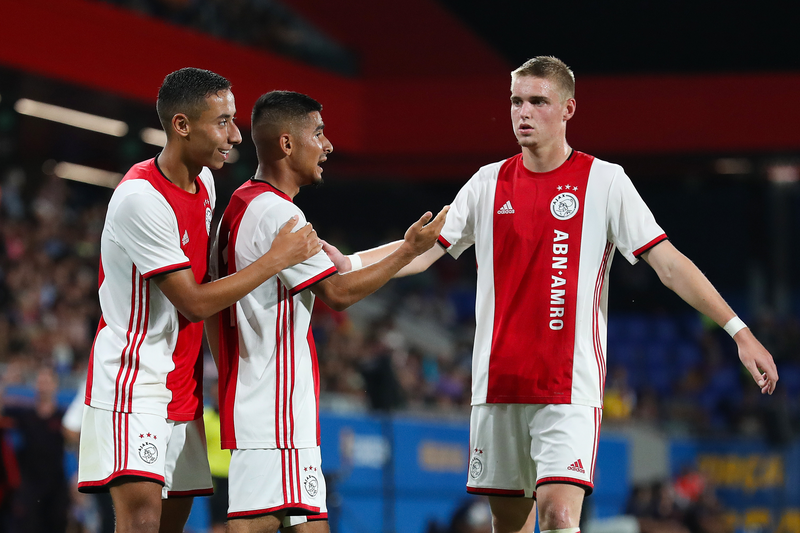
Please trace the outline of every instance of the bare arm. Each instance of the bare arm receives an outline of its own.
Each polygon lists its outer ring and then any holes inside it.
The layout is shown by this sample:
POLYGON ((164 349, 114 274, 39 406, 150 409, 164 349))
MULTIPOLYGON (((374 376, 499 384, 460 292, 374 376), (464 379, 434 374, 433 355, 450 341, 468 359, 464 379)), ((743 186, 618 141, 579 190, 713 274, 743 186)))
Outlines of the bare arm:
POLYGON ((425 225, 432 215, 428 212, 407 230, 404 240, 382 259, 363 268, 355 271, 330 277, 314 285, 311 290, 328 305, 336 310, 343 310, 372 293, 382 286, 398 272, 415 258, 429 250, 434 246, 443 226, 449 206, 444 207, 430 224, 425 225))
MULTIPOLYGON (((693 307, 722 326, 736 315, 700 270, 668 241, 664 241, 642 255, 643 259, 655 270, 663 284, 672 290, 693 307)), ((772 394, 778 379, 778 373, 772 357, 751 332, 749 328, 744 328, 734 335, 734 340, 737 344, 740 360, 750 373, 762 392, 772 394)))
POLYGON ((301 262, 317 253, 322 248, 318 238, 310 223, 293 234, 291 230, 297 223, 296 217, 281 228, 269 251, 256 261, 242 270, 224 278, 209 283, 201 284, 196 283, 193 273, 188 269, 157 276, 153 278, 161 290, 180 313, 193 322, 197 322, 213 315, 236 302, 264 282, 285 268, 301 262))
MULTIPOLYGON (((422 273, 447 252, 443 247, 434 245, 427 251, 414 258, 410 263, 402 268, 394 277, 397 278, 422 273)), ((353 255, 358 255, 362 262, 363 267, 376 263, 394 252, 403 244, 404 240, 399 240, 365 251, 361 251, 353 255)), ((339 273, 343 274, 352 271, 352 265, 349 256, 344 256, 337 248, 323 240, 323 249, 337 268, 339 273)))

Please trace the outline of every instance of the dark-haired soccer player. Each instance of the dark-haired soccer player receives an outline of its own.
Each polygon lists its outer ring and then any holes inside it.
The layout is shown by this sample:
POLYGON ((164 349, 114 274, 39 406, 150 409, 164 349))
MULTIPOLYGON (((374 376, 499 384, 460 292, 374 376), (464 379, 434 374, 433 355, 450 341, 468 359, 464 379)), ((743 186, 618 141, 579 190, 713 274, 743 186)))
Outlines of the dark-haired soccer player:
MULTIPOLYGON (((328 530, 324 479, 321 468, 318 404, 319 385, 316 352, 309 322, 316 295, 334 309, 342 310, 378 289, 411 260, 433 247, 446 218, 447 206, 426 226, 433 215, 426 213, 406 231, 405 238, 391 254, 367 268, 340 276, 324 251, 282 271, 220 314, 219 372, 222 446, 233 450, 229 474, 228 528, 231 533, 274 533, 281 525, 302 531, 323 533, 328 530)), ((302 186, 322 182, 322 165, 333 148, 323 132, 322 105, 304 94, 276 90, 260 97, 252 112, 252 132, 259 163, 254 177, 236 190, 221 220, 217 248, 220 276, 246 270, 274 241, 283 219, 293 216, 306 219, 292 201, 302 186)))
MULTIPOLYGON (((511 74, 511 120, 522 153, 482 168, 462 187, 453 204, 437 246, 419 257, 400 275, 423 271, 446 252, 455 257, 474 244, 478 268, 475 341, 473 356, 468 492, 489 495, 494 533, 532 532, 535 524, 535 501, 538 507, 541 533, 577 533, 584 494, 592 492, 606 370, 607 279, 615 248, 632 264, 641 258, 653 267, 665 285, 726 330, 738 345, 740 359, 762 392, 772 394, 779 376, 772 358, 695 265, 670 243, 622 168, 572 149, 566 141, 566 127, 576 110, 573 72, 561 61, 552 57, 535 57, 511 74)), ((352 256, 367 265, 397 247, 391 244, 352 256)), ((350 263, 333 248, 328 250, 342 272, 350 263)))
POLYGON ((116 512, 116 532, 182 532, 192 504, 192 496, 211 494, 211 483, 202 430, 202 320, 228 306, 279 271, 319 252, 321 245, 310 225, 291 233, 298 219, 291 220, 281 229, 271 248, 248 269, 213 283, 202 284, 207 275, 208 240, 215 199, 214 183, 209 168, 220 169, 241 136, 234 122, 236 111, 229 81, 207 70, 185 68, 167 75, 158 93, 157 112, 168 137, 165 148, 158 156, 133 166, 112 194, 102 235, 99 294, 102 316, 90 358, 80 444, 79 489, 84 492, 110 491, 116 512))

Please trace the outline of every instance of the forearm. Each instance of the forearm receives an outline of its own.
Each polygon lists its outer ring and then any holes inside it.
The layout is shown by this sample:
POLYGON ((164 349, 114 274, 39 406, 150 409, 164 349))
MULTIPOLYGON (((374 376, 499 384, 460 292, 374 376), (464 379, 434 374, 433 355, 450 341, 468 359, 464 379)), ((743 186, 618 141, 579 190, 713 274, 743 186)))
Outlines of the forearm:
POLYGON ((198 322, 214 315, 223 309, 232 305, 264 282, 278 273, 287 266, 286 261, 274 253, 269 252, 252 264, 234 274, 209 283, 197 284, 191 272, 187 270, 172 273, 155 279, 160 288, 181 314, 193 322, 198 322))
POLYGON ((664 281, 664 284, 695 309, 711 319, 720 326, 724 326, 730 319, 734 317, 735 313, 701 271, 687 258, 683 257, 682 264, 674 271, 669 279, 664 281))
POLYGON ((398 249, 403 244, 404 240, 398 240, 368 250, 357 252, 357 254, 361 260, 363 267, 371 265, 380 261, 398 249))
POLYGON ((361 269, 328 278, 325 283, 315 287, 314 292, 328 305, 334 309, 341 311, 379 289, 406 265, 410 263, 416 255, 406 247, 402 246, 402 240, 400 245, 381 260, 361 269))
POLYGON ((407 265, 402 268, 394 277, 398 278, 421 273, 428 269, 432 264, 444 255, 447 251, 441 246, 436 243, 433 247, 424 253, 416 257, 407 265))

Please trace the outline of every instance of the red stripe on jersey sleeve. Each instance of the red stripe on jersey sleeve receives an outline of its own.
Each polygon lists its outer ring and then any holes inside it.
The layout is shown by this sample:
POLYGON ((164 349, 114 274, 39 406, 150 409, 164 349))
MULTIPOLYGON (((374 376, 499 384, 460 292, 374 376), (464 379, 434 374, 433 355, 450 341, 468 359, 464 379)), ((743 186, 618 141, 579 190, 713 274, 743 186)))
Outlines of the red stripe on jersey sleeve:
POLYGON ((298 293, 312 285, 320 281, 337 273, 338 271, 334 265, 332 267, 295 287, 289 292, 289 296, 293 296, 298 293))
POLYGON ((448 249, 451 245, 444 237, 440 235, 437 240, 437 243, 444 247, 446 249, 448 249))
POLYGON ((635 257, 639 257, 642 254, 661 242, 668 239, 667 234, 663 234, 652 240, 643 246, 634 251, 633 254, 635 257))
POLYGON ((152 278, 154 276, 171 272, 186 269, 191 267, 191 265, 188 261, 180 264, 171 265, 159 268, 146 273, 142 276, 146 279, 152 278))

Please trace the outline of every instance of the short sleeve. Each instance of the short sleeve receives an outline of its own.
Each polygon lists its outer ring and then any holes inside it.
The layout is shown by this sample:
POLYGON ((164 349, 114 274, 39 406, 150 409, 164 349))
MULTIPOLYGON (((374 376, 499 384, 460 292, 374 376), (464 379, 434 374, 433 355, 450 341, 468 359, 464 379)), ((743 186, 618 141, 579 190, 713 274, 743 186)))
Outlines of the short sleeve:
MULTIPOLYGON (((336 268, 325 252, 321 251, 303 262, 282 270, 278 276, 290 291, 291 294, 295 294, 337 272, 336 268)), ((267 209, 259 222, 255 242, 255 246, 258 254, 262 255, 269 251, 271 245, 281 228, 293 216, 297 215, 299 219, 293 231, 294 233, 305 226, 307 222, 303 213, 293 202, 282 202, 267 209)))
POLYGON ((176 216, 161 197, 145 192, 131 192, 123 198, 113 214, 113 230, 116 241, 122 247, 145 278, 150 278, 156 275, 190 267, 190 261, 181 249, 176 216))
POLYGON ((475 233, 477 208, 479 199, 479 172, 474 175, 461 189, 452 203, 438 241, 454 258, 458 258, 463 252, 475 243, 475 233))
POLYGON ((608 208, 608 239, 615 244, 622 255, 632 264, 636 263, 640 255, 659 243, 668 238, 662 229, 656 222, 650 210, 641 197, 628 176, 620 168, 615 175, 610 188, 608 208))

